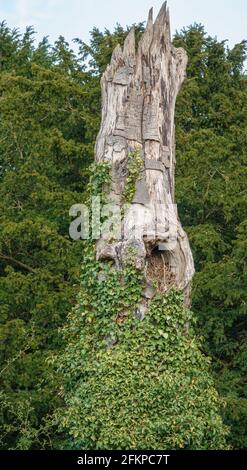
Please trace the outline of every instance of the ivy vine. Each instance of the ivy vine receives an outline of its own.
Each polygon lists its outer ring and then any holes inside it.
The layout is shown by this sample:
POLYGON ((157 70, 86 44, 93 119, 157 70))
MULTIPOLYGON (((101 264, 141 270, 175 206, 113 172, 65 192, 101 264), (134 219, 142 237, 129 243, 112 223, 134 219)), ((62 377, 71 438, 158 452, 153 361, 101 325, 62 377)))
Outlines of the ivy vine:
POLYGON ((128 154, 128 163, 127 165, 128 173, 123 194, 124 202, 127 203, 131 203, 133 200, 135 194, 136 188, 136 182, 140 176, 140 173, 143 167, 143 160, 139 150, 137 149, 136 149, 128 154))
POLYGON ((183 305, 183 294, 173 289, 166 295, 157 295, 151 303, 145 317, 142 321, 135 314, 137 306, 143 301, 142 294, 144 283, 143 274, 135 269, 131 261, 120 271, 116 270, 111 262, 103 263, 95 260, 95 250, 93 246, 86 245, 84 262, 82 268, 80 290, 76 307, 71 312, 68 323, 62 330, 67 347, 63 355, 57 358, 58 370, 63 378, 63 390, 65 406, 57 413, 56 420, 61 431, 68 433, 69 448, 74 449, 224 449, 226 431, 219 414, 220 401, 209 372, 210 360, 200 352, 200 342, 195 336, 193 327, 195 322, 193 314, 183 305), (185 326, 189 321, 191 325, 190 332, 186 331, 185 326))

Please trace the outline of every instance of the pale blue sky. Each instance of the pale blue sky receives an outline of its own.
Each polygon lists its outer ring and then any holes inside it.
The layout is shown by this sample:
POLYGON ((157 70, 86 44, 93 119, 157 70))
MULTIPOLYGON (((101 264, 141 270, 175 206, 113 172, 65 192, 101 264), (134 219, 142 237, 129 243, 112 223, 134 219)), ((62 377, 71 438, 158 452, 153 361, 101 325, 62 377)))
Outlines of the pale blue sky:
MULTIPOLYGON (((89 32, 94 25, 102 29, 106 27, 112 30, 117 21, 124 26, 146 19, 149 8, 153 6, 156 15, 162 3, 162 0, 0 0, 0 20, 5 19, 10 27, 19 27, 22 31, 26 25, 33 25, 40 38, 48 34, 52 43, 61 33, 69 42, 75 37, 79 37, 85 41, 89 39, 89 32)), ((247 38, 247 0, 169 0, 168 4, 171 12, 172 32, 196 21, 204 24, 208 33, 221 39, 228 39, 231 46, 240 41, 247 38)))

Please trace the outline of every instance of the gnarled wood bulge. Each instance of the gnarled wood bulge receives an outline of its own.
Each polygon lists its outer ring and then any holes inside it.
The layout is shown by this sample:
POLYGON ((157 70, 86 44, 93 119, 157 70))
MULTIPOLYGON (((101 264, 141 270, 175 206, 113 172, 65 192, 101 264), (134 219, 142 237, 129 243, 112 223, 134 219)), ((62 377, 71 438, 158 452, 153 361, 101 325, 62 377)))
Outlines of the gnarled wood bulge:
POLYGON ((164 3, 156 19, 153 23, 153 11, 150 10, 146 29, 137 47, 135 43, 135 32, 133 28, 129 33, 123 47, 117 46, 113 53, 111 61, 102 78, 102 121, 96 144, 95 156, 96 162, 106 162, 110 165, 112 183, 108 193, 108 200, 122 208, 124 204, 124 195, 128 173, 129 155, 138 154, 141 158, 142 163, 138 177, 135 182, 135 195, 124 215, 122 235, 117 241, 102 236, 97 243, 97 259, 115 259, 117 269, 121 269, 129 249, 134 249, 136 267, 144 271, 147 283, 144 295, 148 299, 152 297, 157 289, 164 292, 174 286, 184 291, 186 304, 190 303, 190 286, 194 271, 194 264, 188 238, 179 221, 174 198, 175 180, 175 133, 174 118, 176 98, 184 80, 187 63, 187 53, 181 48, 173 48, 171 41, 169 11, 164 3))

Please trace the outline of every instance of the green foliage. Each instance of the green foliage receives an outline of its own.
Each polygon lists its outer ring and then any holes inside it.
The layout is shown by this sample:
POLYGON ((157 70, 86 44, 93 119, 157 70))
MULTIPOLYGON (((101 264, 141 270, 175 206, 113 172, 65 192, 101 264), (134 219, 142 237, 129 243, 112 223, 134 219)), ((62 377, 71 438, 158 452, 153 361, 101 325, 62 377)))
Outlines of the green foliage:
MULTIPOLYGON (((107 28, 102 33, 98 28, 94 27, 91 32, 91 37, 90 44, 88 45, 79 39, 75 40, 79 46, 80 52, 84 61, 88 61, 89 67, 92 73, 96 75, 102 75, 111 60, 112 53, 114 49, 118 44, 123 45, 125 39, 131 28, 132 27, 123 28, 121 25, 117 24, 112 34, 107 28)), ((134 25, 135 29, 136 45, 138 45, 138 42, 144 29, 144 23, 138 23, 140 24, 134 25)))
POLYGON ((123 195, 125 203, 131 203, 135 194, 136 188, 136 182, 140 176, 140 172, 143 166, 143 160, 138 149, 136 149, 128 154, 128 166, 127 164, 128 175, 126 179, 123 195))
POLYGON ((225 44, 207 36, 202 26, 194 25, 177 34, 175 38, 175 45, 184 47, 189 54, 188 77, 178 100, 176 115, 177 141, 177 198, 180 216, 190 236, 197 272, 194 283, 193 298, 193 309, 198 313, 199 323, 198 329, 204 338, 204 350, 212 356, 218 390, 228 403, 224 413, 225 422, 232 426, 229 441, 234 448, 247 448, 246 420, 247 408, 246 383, 246 294, 247 290, 246 261, 246 245, 247 195, 246 190, 247 162, 247 97, 246 76, 244 72, 247 45, 245 41, 236 45, 231 51, 225 44))
POLYGON ((90 180, 88 186, 88 193, 92 196, 97 196, 101 195, 103 198, 104 189, 107 189, 107 186, 110 184, 111 180, 110 170, 110 166, 108 163, 104 162, 96 162, 98 163, 93 163, 90 167, 90 180))
POLYGON ((1 305, 0 326, 0 374, 2 411, 0 416, 1 436, 1 448, 6 449, 12 448, 21 449, 53 447, 57 432, 46 430, 49 417, 60 403, 59 384, 55 381, 52 368, 47 362, 47 358, 62 346, 58 332, 75 300, 80 269, 83 254, 81 242, 73 244, 68 235, 68 228, 71 221, 68 212, 72 204, 80 202, 89 176, 88 168, 93 156, 93 142, 98 124, 99 93, 97 88, 97 101, 95 95, 94 80, 85 72, 61 37, 52 50, 45 39, 35 48, 33 44, 33 32, 29 27, 23 37, 1 24, 0 29, 1 59, 0 92, 0 178, 1 182, 0 189, 0 301, 1 305))
POLYGON ((194 322, 192 313, 183 306, 183 295, 172 290, 167 296, 157 296, 152 303, 144 320, 140 321, 133 314, 140 298, 143 287, 142 275, 130 264, 121 272, 114 269, 111 264, 107 265, 94 261, 95 255, 93 251, 83 263, 81 279, 81 286, 77 305, 69 316, 69 321, 63 330, 66 347, 65 353, 57 359, 59 366, 59 373, 63 376, 65 406, 57 415, 57 421, 62 431, 68 431, 67 448, 100 449, 159 449, 163 448, 180 449, 225 449, 225 437, 226 431, 219 415, 220 400, 215 390, 209 372, 209 360, 200 353, 200 344, 195 338, 192 327, 186 334, 185 324, 194 322))
MULTIPOLYGON (((172 324, 168 325, 166 317, 168 306, 174 319, 180 318, 184 323, 190 314, 182 308, 177 293, 157 305, 157 313, 163 311, 159 329, 165 336, 153 337, 158 334, 151 320, 156 318, 156 309, 140 323, 132 316, 134 306, 140 297, 141 280, 129 265, 126 292, 122 284, 123 280, 106 265, 107 281, 98 285, 98 270, 104 269, 91 258, 91 267, 83 242, 72 243, 68 237, 68 211, 71 205, 87 198, 85 190, 89 178, 95 138, 100 124, 100 76, 109 62, 113 48, 124 41, 127 31, 118 25, 113 34, 93 29, 89 47, 78 39, 79 53, 77 57, 62 36, 52 48, 45 37, 36 48, 33 29, 28 27, 23 37, 17 30, 11 31, 5 23, 0 23, 0 181, 1 228, 0 243, 0 315, 1 449, 13 449, 78 447, 86 443, 95 449, 93 437, 97 437, 98 447, 109 446, 112 438, 115 446, 133 446, 136 438, 149 447, 168 440, 172 446, 212 448, 223 446, 222 427, 216 412, 218 398, 213 390, 208 372, 202 377, 207 361, 195 348, 187 357, 186 370, 177 356, 176 347, 185 354, 192 334, 182 335, 182 323, 177 329, 179 337, 172 343, 172 324), (145 429, 150 437, 150 446, 139 425, 134 428, 128 415, 118 441, 115 426, 111 438, 104 403, 96 401, 97 393, 106 398, 116 426, 120 424, 121 410, 113 407, 118 403, 124 411, 133 405, 133 397, 137 397, 145 429), (71 428, 71 437, 60 435, 50 417, 61 404, 64 392, 66 396, 66 430, 71 428), (77 308, 71 314, 63 340, 58 331, 75 302, 82 259, 83 275, 77 308), (153 365, 159 365, 160 351, 168 358, 167 350, 177 366, 173 376, 168 359, 159 379, 153 365), (60 356, 65 392, 61 386, 61 377, 53 372, 55 357, 60 356), (76 409, 74 424, 72 414, 77 398, 81 398, 82 416, 76 409), (97 384, 89 367, 90 354, 99 379, 97 384), (80 420, 87 412, 87 408, 93 411, 88 415, 89 431, 80 420), (184 385, 188 385, 192 397, 198 400, 192 414, 192 403, 184 385), (94 301, 90 307, 83 291, 85 285, 94 301), (96 394, 84 396, 91 383, 96 394), (103 414, 94 421, 94 406, 103 414), (151 368, 149 377, 141 368, 144 364, 151 368), (106 343, 115 343, 115 336, 119 339, 113 348, 106 349, 106 343), (214 417, 218 431, 218 438, 212 428, 214 417), (111 372, 119 386, 119 392, 112 382, 111 372), (100 431, 101 423, 107 431, 105 438, 100 431), (101 327, 109 337, 100 336, 101 327), (157 398, 165 395, 162 406, 157 398), (97 350, 98 358, 94 356, 92 346, 97 350), (144 395, 150 410, 145 409, 144 395), (134 357, 129 351, 133 345, 134 357), (103 307, 107 313, 104 321, 103 307), (189 379, 196 376, 194 384, 189 379)), ((188 77, 178 100, 176 116, 178 168, 176 185, 180 216, 189 233, 197 268, 193 291, 194 309, 198 317, 197 331, 203 336, 203 350, 212 357, 218 391, 228 405, 222 410, 225 423, 230 426, 229 443, 235 448, 246 448, 246 422, 247 408, 246 385, 246 247, 246 181, 247 115, 246 76, 244 72, 246 45, 244 41, 229 50, 225 44, 207 36, 201 25, 194 25, 176 34, 174 45, 185 47, 189 56, 188 77)), ((95 167, 91 172, 91 194, 101 193, 104 185, 110 183, 108 167, 95 167)), ((137 42, 144 25, 138 25, 136 34, 137 42)), ((128 186, 133 189, 137 173, 128 186)))

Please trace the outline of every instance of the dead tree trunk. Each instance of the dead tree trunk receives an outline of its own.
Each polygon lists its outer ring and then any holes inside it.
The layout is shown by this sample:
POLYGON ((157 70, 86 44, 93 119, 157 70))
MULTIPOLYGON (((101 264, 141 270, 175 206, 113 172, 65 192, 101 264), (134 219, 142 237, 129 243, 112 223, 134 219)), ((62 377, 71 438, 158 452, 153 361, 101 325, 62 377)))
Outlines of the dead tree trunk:
POLYGON ((102 122, 96 145, 96 162, 108 162, 111 167, 112 184, 108 194, 109 202, 113 202, 119 207, 123 207, 130 155, 139 154, 142 159, 142 166, 135 184, 135 195, 124 217, 121 237, 116 241, 103 236, 97 243, 97 259, 113 259, 119 269, 123 264, 129 248, 134 248, 136 267, 144 270, 147 283, 146 295, 149 299, 155 291, 153 285, 163 293, 173 286, 185 291, 186 304, 190 301, 190 285, 194 272, 193 258, 187 236, 182 227, 178 217, 174 198, 175 176, 175 133, 174 118, 176 98, 185 77, 187 58, 186 52, 182 48, 177 49, 172 46, 171 42, 169 12, 165 3, 162 7, 154 23, 151 9, 146 28, 136 50, 134 29, 130 31, 122 48, 118 45, 113 53, 111 61, 102 78, 102 122))

